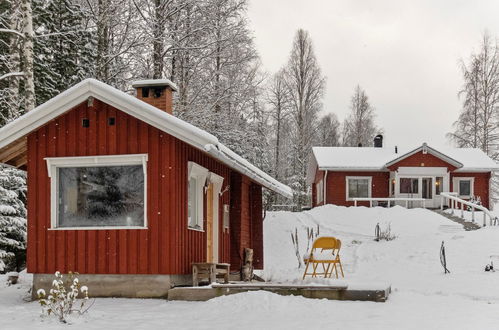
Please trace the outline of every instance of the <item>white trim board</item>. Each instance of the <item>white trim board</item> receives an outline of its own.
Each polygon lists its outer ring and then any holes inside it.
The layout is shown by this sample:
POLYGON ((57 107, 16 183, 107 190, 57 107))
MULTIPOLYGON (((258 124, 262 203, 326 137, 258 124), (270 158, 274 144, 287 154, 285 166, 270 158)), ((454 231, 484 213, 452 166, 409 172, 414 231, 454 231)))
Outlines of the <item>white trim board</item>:
POLYGON ((148 225, 147 216, 147 166, 148 154, 126 154, 124 155, 86 156, 78 157, 49 157, 45 158, 47 163, 48 175, 50 179, 50 230, 98 230, 135 229, 147 229, 148 225), (144 173, 144 226, 103 226, 81 227, 59 227, 58 222, 59 206, 58 208, 59 188, 58 182, 59 178, 58 168, 77 167, 90 167, 113 166, 129 166, 132 165, 142 165, 144 173))
POLYGON ((353 201, 355 197, 350 198, 349 195, 349 186, 348 181, 351 179, 368 179, 368 194, 367 198, 371 198, 372 196, 372 176, 346 176, 345 179, 345 187, 346 201, 353 201))

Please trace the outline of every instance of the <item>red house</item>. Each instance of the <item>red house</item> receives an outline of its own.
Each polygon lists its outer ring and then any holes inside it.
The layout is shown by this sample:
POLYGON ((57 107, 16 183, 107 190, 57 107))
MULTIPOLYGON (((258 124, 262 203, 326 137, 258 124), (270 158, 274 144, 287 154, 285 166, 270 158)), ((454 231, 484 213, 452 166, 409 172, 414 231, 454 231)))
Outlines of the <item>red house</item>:
MULTIPOLYGON (((441 192, 455 192, 459 198, 466 200, 479 198, 484 206, 488 208, 491 206, 491 175, 494 170, 498 170, 499 166, 495 162, 479 149, 461 148, 434 149, 425 143, 417 148, 404 153, 399 153, 396 146, 394 149, 382 147, 382 137, 378 136, 374 147, 314 147, 309 165, 308 180, 312 187, 312 207, 327 204, 333 204, 347 206, 354 206, 354 198, 416 198, 425 200, 425 206, 432 208, 440 207, 441 200, 439 196, 441 192)), ((370 205, 369 201, 359 201, 358 205, 370 205)), ((394 201, 398 204, 405 205, 403 201, 394 201)))
POLYGON ((138 97, 126 94, 94 79, 87 79, 0 129, 0 161, 26 170, 28 175, 28 236, 27 271, 34 274, 34 291, 51 283, 54 272, 78 272, 96 296, 128 296, 154 297, 165 296, 172 286, 191 283, 191 262, 217 262, 230 263, 233 270, 240 270, 244 248, 254 248, 254 268, 263 268, 262 187, 290 197, 292 190, 260 170, 219 142, 216 137, 173 116, 172 111, 172 93, 177 88, 168 80, 141 81, 134 84, 138 97))

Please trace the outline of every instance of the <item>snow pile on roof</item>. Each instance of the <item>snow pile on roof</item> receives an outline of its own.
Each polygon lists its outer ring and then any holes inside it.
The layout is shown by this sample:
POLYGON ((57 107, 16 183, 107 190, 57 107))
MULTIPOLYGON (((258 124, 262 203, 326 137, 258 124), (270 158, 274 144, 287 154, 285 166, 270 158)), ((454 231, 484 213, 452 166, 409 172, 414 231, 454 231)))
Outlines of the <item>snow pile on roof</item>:
POLYGON ((1 128, 0 133, 0 149, 13 142, 85 101, 90 97, 94 97, 181 140, 200 150, 207 152, 230 167, 249 177, 254 181, 271 190, 288 197, 293 197, 291 188, 281 183, 259 169, 240 156, 233 152, 225 146, 214 136, 205 131, 132 96, 94 79, 86 79, 76 85, 1 128))
POLYGON ((147 80, 142 80, 134 81, 131 86, 135 88, 140 87, 144 87, 163 86, 168 86, 174 91, 178 91, 178 89, 177 85, 168 79, 151 79, 147 80))
POLYGON ((313 154, 320 169, 325 170, 348 170, 353 168, 363 170, 379 170, 383 168, 386 163, 401 155, 401 154, 395 154, 394 149, 390 148, 351 147, 313 147, 313 154))
POLYGON ((459 171, 473 170, 477 171, 482 169, 487 171, 497 169, 499 169, 499 165, 481 150, 476 148, 439 148, 439 151, 448 156, 452 158, 457 160, 463 164, 463 167, 458 170, 459 171))
MULTIPOLYGON (((393 148, 352 147, 313 147, 313 153, 316 164, 320 170, 333 170, 340 171, 357 170, 361 171, 374 170, 372 171, 386 170, 386 164, 396 159, 421 148, 421 146, 413 149, 403 151, 399 150, 397 154, 393 148)), ((461 172, 470 171, 486 171, 499 170, 499 165, 479 149, 471 148, 432 148, 435 150, 448 157, 457 161, 464 165, 457 170, 461 172)))

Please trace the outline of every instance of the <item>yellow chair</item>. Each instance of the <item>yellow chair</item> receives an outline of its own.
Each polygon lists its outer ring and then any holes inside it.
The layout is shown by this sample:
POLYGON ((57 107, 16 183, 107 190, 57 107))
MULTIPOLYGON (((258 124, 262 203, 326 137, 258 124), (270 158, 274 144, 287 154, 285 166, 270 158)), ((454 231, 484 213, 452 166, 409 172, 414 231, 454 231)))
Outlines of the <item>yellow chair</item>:
POLYGON ((303 279, 308 275, 315 277, 322 275, 326 278, 331 277, 334 269, 336 277, 338 279, 338 270, 337 266, 339 266, 342 277, 344 277, 343 271, 339 254, 341 247, 341 240, 331 237, 319 237, 314 242, 309 257, 305 258, 306 267, 304 272, 303 279), (320 264, 322 268, 322 272, 316 270, 320 264), (308 274, 309 267, 312 267, 312 272, 308 274), (319 250, 323 254, 319 255, 319 250))

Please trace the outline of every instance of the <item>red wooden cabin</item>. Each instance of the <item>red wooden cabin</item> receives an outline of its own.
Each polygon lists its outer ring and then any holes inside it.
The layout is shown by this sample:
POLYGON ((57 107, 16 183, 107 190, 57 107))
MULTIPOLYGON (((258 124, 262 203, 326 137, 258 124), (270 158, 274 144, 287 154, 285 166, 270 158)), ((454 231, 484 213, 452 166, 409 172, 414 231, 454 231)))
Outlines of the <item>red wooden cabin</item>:
MULTIPOLYGON (((491 208, 491 178, 493 171, 499 170, 499 165, 479 149, 465 148, 454 148, 436 149, 424 144, 406 152, 401 152, 397 149, 382 147, 382 136, 377 136, 374 147, 314 147, 309 167, 308 180, 312 187, 312 207, 328 204, 351 206, 355 205, 355 199, 390 198, 396 200, 395 204, 405 205, 404 199, 424 200, 424 206, 431 208, 441 207, 441 192, 452 192, 462 200, 479 199, 486 208, 491 208)), ((371 205, 368 200, 358 201, 357 205, 371 205)), ((417 206, 423 204, 418 201, 410 204, 417 206)), ((444 204, 449 202, 444 199, 444 204)))
POLYGON ((94 79, 87 79, 0 129, 0 161, 27 170, 28 176, 28 234, 27 271, 34 274, 34 289, 50 284, 54 272, 78 272, 96 296, 165 296, 171 286, 190 283, 191 262, 217 262, 230 263, 233 270, 240 270, 244 248, 254 248, 254 268, 263 268, 262 187, 290 197, 290 188, 278 182, 227 148, 212 135, 177 118, 172 115, 172 92, 177 89, 168 79, 136 82, 137 97, 126 94, 94 79))

